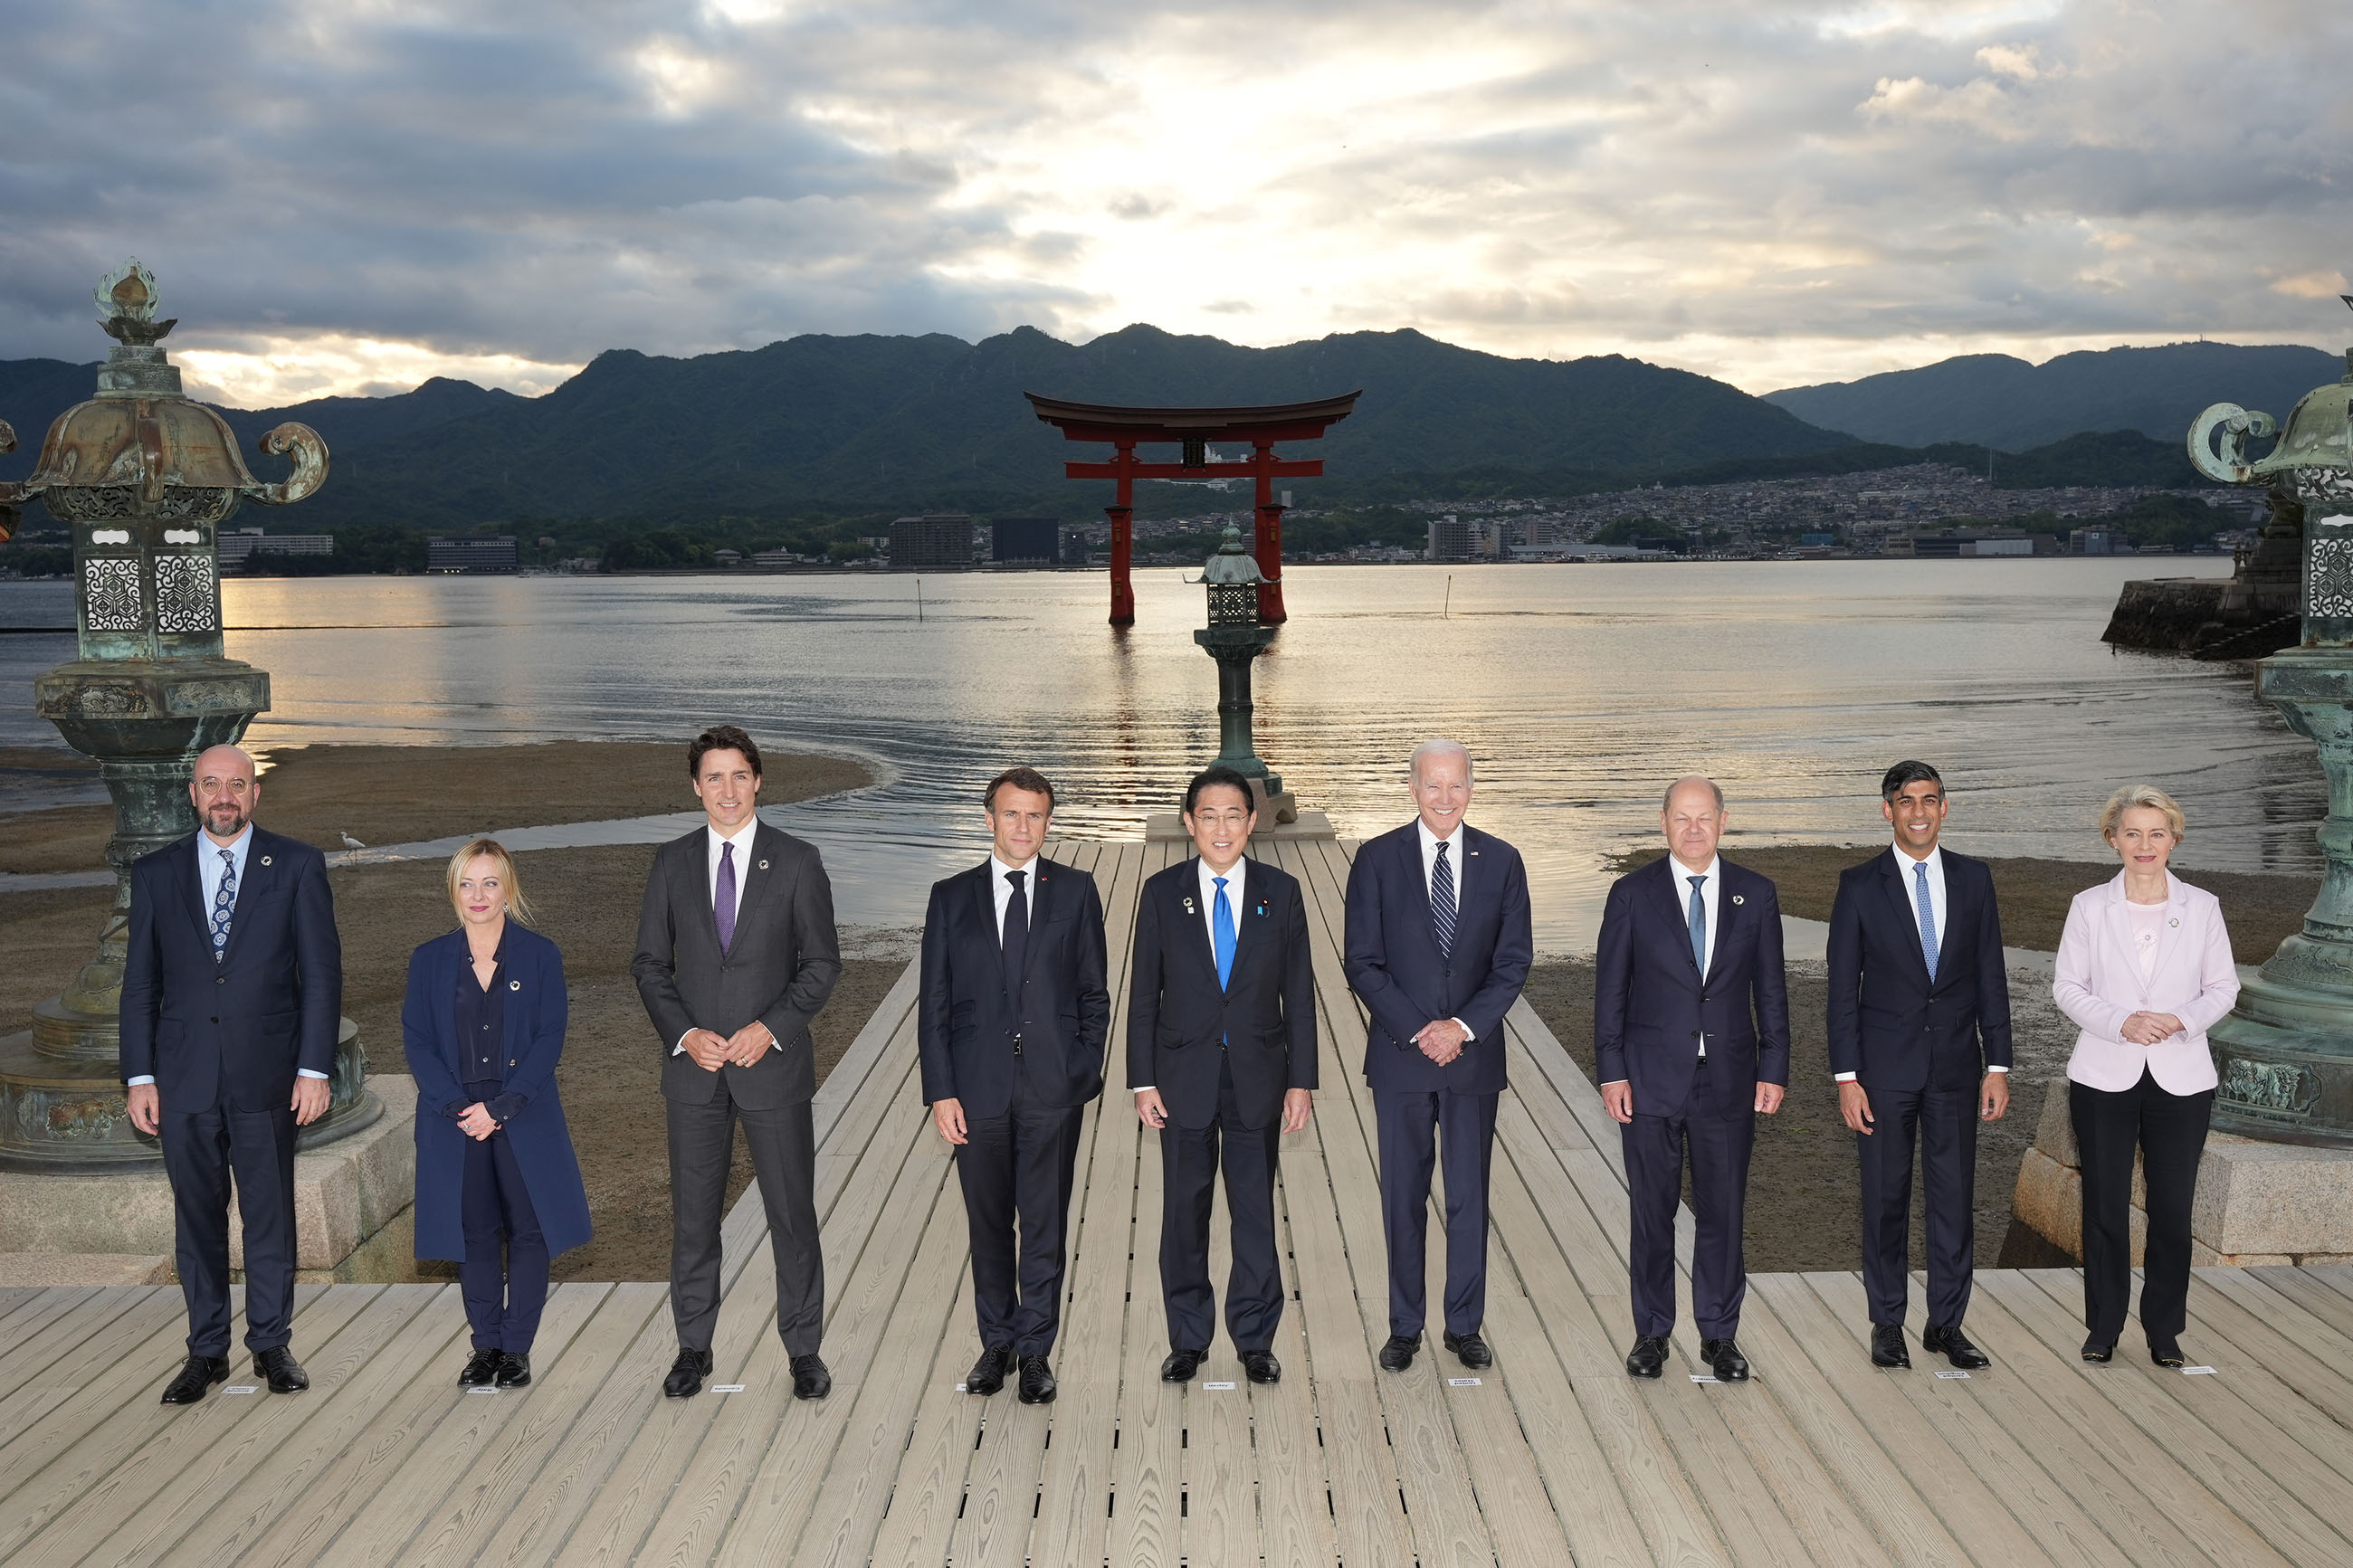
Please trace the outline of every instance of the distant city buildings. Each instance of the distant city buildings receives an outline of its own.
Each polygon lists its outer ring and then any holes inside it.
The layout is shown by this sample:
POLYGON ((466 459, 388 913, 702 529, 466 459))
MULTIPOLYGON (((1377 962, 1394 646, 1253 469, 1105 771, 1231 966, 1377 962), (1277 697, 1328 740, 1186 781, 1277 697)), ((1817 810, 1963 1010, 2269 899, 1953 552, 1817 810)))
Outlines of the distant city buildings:
POLYGON ((1969 529, 1947 528, 1890 535, 1883 540, 1881 552, 1885 555, 1946 559, 2014 556, 2051 555, 2061 553, 2055 535, 2031 534, 2011 528, 1969 529))
POLYGON ((2107 555, 2132 552, 2133 549, 2127 538, 2121 531, 2101 528, 2073 530, 2069 536, 2068 553, 2081 555, 2107 555))
POLYGON ((1474 555, 1478 531, 1472 525, 1464 523, 1457 515, 1451 513, 1430 519, 1428 527, 1427 559, 1435 562, 1471 560, 1474 555))
POLYGON ((433 574, 512 574, 519 568, 519 559, 516 536, 503 535, 493 537, 427 537, 427 572, 433 574))
POLYGON ((966 513, 938 513, 896 519, 891 525, 888 545, 889 564, 892 570, 970 570, 976 556, 973 519, 966 513))
POLYGON ((269 534, 257 527, 221 532, 216 537, 218 565, 225 569, 244 565, 252 554, 262 553, 290 555, 331 556, 334 553, 334 537, 331 534, 269 534))
POLYGON ((1059 517, 998 517, 990 523, 990 558, 993 563, 1008 563, 1059 564, 1061 559, 1060 524, 1059 517))

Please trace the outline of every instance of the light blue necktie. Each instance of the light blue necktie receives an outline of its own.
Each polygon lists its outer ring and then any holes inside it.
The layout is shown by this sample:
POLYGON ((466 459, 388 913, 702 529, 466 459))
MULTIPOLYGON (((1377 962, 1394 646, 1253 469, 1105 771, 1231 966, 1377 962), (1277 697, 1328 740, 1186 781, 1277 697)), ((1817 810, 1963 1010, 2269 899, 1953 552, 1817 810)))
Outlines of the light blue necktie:
POLYGON ((1706 968, 1706 931, 1705 910, 1702 890, 1705 874, 1687 876, 1692 888, 1688 909, 1688 927, 1694 962, 1704 977, 1706 968))
POLYGON ((1229 984, 1237 944, 1237 931, 1226 892, 1227 878, 1218 876, 1214 880, 1217 890, 1213 910, 1213 932, 1216 964, 1221 990, 1229 984))
POLYGON ((216 963, 223 960, 229 934, 234 905, 237 895, 237 880, 233 851, 220 848, 219 854, 224 863, 221 879, 216 889, 210 917, 211 940, 216 963))
POLYGON ((1937 969, 1939 947, 1925 862, 1915 862, 1915 890, 1921 945, 1927 972, 1931 981, 1935 980, 1937 969))

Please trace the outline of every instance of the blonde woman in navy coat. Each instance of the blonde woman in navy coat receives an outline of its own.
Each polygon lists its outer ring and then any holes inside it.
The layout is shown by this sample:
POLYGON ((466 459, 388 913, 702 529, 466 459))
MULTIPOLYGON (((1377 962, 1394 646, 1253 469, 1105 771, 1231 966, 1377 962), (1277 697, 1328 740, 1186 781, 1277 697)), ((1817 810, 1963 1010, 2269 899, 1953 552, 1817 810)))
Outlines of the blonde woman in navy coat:
POLYGON ((405 1047, 417 1086, 416 1256, 457 1260, 473 1349, 458 1380, 462 1386, 519 1387, 531 1382, 529 1353, 547 1294, 551 1257, 588 1241, 592 1231, 583 1184, 557 1093, 554 1074, 565 1034, 567 1004, 560 952, 551 941, 519 923, 529 917, 512 856, 493 839, 478 839, 462 847, 448 865, 448 888, 460 921, 458 930, 419 946, 412 955, 402 1016, 405 1047))

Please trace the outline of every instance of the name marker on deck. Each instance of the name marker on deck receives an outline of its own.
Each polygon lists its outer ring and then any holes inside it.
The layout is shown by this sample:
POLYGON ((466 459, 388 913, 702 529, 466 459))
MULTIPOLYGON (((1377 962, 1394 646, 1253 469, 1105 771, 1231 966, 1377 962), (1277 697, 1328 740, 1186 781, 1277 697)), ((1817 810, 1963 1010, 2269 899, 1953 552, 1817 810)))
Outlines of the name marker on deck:
POLYGON ((1232 1391, 1238 1386, 1234 1381, 1205 1381, 1201 1385, 1206 1391, 1232 1391))
POLYGON ((465 1391, 470 1394, 496 1394, 501 1391, 494 1386, 471 1386, 465 1391))
POLYGON ((2217 1369, 2209 1365, 2199 1365, 2197 1366, 2186 1366, 2180 1369, 2184 1375, 2217 1375, 2217 1369))
POLYGON ((1691 1374, 1690 1380, 1695 1384, 1718 1384, 1721 1380, 1711 1374, 1691 1374))
POLYGON ((1935 1374, 1939 1380, 1967 1379, 1970 1378, 1970 1373, 1965 1370, 1939 1370, 1935 1374))
POLYGON ((712 1386, 712 1392, 715 1394, 729 1394, 744 1392, 747 1385, 741 1384, 715 1384, 712 1386))
POLYGON ((1448 1385, 1453 1387, 1475 1387, 1482 1385, 1482 1379, 1476 1377, 1466 1377, 1457 1376, 1448 1378, 1448 1385))
POLYGON ((223 1394, 236 1395, 243 1394, 248 1395, 258 1393, 258 1385, 231 1385, 224 1388, 223 1394))

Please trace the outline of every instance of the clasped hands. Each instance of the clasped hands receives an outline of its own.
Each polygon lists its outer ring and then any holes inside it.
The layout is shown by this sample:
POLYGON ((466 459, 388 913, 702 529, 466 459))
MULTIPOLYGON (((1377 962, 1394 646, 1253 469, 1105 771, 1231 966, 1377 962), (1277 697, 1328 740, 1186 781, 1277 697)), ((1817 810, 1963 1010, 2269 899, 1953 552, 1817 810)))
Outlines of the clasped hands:
POLYGON ((682 1050, 704 1071, 716 1071, 723 1065, 752 1067, 775 1043, 775 1037, 765 1025, 755 1019, 727 1037, 709 1029, 691 1029, 681 1042, 682 1050))
MULTIPOLYGON (((331 1100, 330 1080, 326 1079, 297 1076, 290 1103, 298 1125, 308 1125, 327 1112, 331 1100)), ((125 1090, 126 1109, 132 1124, 139 1131, 153 1136, 158 1133, 160 1119, 160 1094, 155 1083, 131 1085, 125 1090)))
POLYGON ((1427 1024, 1411 1037, 1411 1043, 1437 1066, 1447 1066, 1460 1056, 1470 1037, 1467 1029, 1455 1019, 1436 1019, 1427 1024))
POLYGON ((2143 1047, 2152 1047, 2185 1029, 2179 1018, 2171 1015, 2140 1011, 2128 1016, 2119 1031, 2126 1042, 2143 1047))

